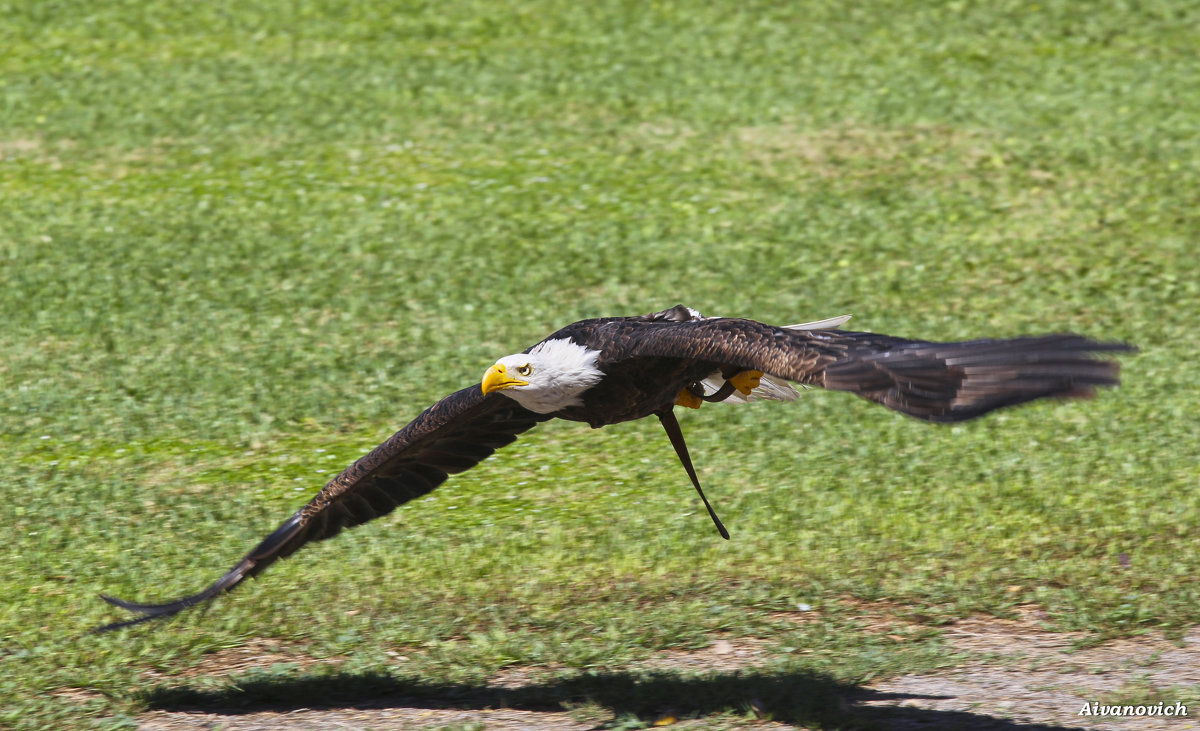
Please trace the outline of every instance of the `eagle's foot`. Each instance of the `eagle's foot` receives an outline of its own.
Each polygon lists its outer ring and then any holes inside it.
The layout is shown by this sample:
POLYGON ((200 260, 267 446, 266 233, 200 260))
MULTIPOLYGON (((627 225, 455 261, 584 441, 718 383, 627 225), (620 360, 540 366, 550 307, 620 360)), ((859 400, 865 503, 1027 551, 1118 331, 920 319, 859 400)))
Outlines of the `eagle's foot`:
POLYGON ((763 376, 763 372, 755 370, 745 370, 732 376, 727 380, 743 395, 750 395, 753 389, 758 387, 763 376))
POLYGON ((684 387, 680 391, 675 400, 675 404, 681 406, 694 409, 699 409, 703 402, 702 398, 694 393, 690 388, 684 387))

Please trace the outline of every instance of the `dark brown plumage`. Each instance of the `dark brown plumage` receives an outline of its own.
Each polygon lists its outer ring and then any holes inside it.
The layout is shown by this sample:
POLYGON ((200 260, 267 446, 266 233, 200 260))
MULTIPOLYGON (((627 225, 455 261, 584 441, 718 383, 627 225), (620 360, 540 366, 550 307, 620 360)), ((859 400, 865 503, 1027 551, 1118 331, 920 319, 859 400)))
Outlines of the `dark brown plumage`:
MULTIPOLYGON (((521 354, 500 360, 484 381, 445 397, 332 480, 312 499, 203 592, 164 604, 141 604, 104 596, 105 601, 142 616, 98 628, 110 630, 173 614, 226 592, 309 542, 327 539, 344 529, 386 514, 399 505, 429 493, 450 475, 469 469, 538 423, 554 417, 585 422, 594 427, 655 415, 661 420, 694 486, 704 498, 671 408, 690 394, 701 400, 722 400, 735 395, 734 384, 740 375, 760 373, 775 379, 854 393, 912 417, 933 422, 957 422, 977 417, 995 409, 1048 397, 1091 397, 1097 387, 1118 384, 1118 363, 1096 359, 1092 354, 1134 351, 1128 344, 1100 342, 1069 334, 1009 339, 938 343, 875 334, 773 326, 745 319, 704 317, 684 306, 637 317, 586 320, 569 325, 521 354), (554 399, 512 374, 489 394, 505 360, 535 373, 542 364, 545 370, 560 369, 554 389, 577 375, 584 386, 554 399), (700 382, 722 382, 716 392, 706 392, 700 382), (572 357, 587 360, 577 372, 572 369, 572 357), (570 357, 557 364, 564 351, 570 357)), ((724 537, 728 535, 705 498, 704 504, 724 537)))
POLYGON ((235 566, 202 592, 164 604, 139 604, 103 595, 110 604, 139 613, 142 617, 99 627, 102 632, 173 614, 217 596, 266 569, 274 561, 289 556, 308 542, 329 539, 344 529, 387 514, 400 505, 428 494, 450 475, 470 469, 498 449, 516 440, 517 435, 552 417, 534 413, 499 395, 485 396, 477 385, 449 394, 365 456, 359 459, 332 480, 310 501, 250 551, 235 566))

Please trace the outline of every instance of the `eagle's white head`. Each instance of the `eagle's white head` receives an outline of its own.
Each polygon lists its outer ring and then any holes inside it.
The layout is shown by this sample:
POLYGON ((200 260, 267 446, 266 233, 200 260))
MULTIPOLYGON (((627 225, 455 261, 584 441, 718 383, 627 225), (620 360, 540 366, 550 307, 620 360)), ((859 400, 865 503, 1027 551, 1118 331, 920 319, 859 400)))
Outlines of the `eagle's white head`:
POLYGON ((603 373, 597 366, 598 351, 589 349, 564 338, 544 341, 526 353, 510 355, 500 359, 485 372, 482 383, 483 394, 498 391, 518 402, 522 406, 537 413, 551 413, 570 406, 582 405, 582 393, 602 379, 603 373))

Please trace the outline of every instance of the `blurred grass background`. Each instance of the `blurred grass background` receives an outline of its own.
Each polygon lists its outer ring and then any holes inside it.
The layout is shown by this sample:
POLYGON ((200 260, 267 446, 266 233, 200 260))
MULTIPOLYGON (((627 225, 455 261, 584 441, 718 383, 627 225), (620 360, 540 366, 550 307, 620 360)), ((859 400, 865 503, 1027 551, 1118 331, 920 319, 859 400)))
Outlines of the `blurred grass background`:
POLYGON ((540 665, 572 672, 618 667, 657 649, 703 647, 717 633, 770 639, 780 673, 812 672, 844 684, 951 663, 936 635, 897 645, 866 634, 844 610, 845 600, 898 602, 929 627, 977 612, 1005 616, 1026 603, 1046 609, 1052 627, 1108 636, 1191 627, 1200 619, 1200 499, 1197 495, 1200 127, 1200 5, 1190 2, 800 3, 150 2, 0 2, 0 468, 0 698, 0 723, 20 728, 129 726, 160 677, 194 665, 214 650, 271 638, 303 658, 349 657, 306 673, 368 672, 432 682, 478 682, 504 666, 540 665), (682 417, 703 481, 735 539, 717 539, 656 423, 596 430, 553 423, 396 515, 307 550, 237 593, 172 623, 99 637, 82 633, 114 616, 95 594, 164 599, 202 587, 339 470, 442 395, 478 379, 485 366, 577 318, 649 312, 681 302, 706 312, 788 323, 853 312, 852 328, 937 340, 1069 330, 1139 344, 1122 387, 1090 403, 1042 404, 953 428, 928 427, 841 394, 808 392, 799 404, 705 409, 682 417), (779 622, 802 603, 815 608, 819 623, 779 622))

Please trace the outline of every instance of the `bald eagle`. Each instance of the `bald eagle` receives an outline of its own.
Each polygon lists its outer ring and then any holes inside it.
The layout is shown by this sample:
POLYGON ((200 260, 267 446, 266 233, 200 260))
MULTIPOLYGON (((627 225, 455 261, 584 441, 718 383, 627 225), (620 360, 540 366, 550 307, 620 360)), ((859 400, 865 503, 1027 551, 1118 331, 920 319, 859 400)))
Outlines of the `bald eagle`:
POLYGON ((199 593, 163 604, 143 604, 102 596, 109 603, 140 616, 98 628, 100 632, 168 616, 228 591, 310 542, 331 538, 342 530, 389 513, 398 506, 427 494, 453 474, 468 470, 540 422, 555 418, 587 423, 594 428, 655 415, 660 421, 720 535, 730 537, 702 491, 672 407, 698 407, 705 402, 745 403, 756 400, 791 400, 798 396, 791 383, 853 393, 917 419, 941 423, 961 422, 1000 408, 1048 397, 1093 397, 1096 387, 1117 385, 1119 364, 1092 355, 1134 351, 1129 344, 1097 341, 1073 334, 950 342, 933 342, 838 329, 850 316, 790 326, 774 326, 747 319, 702 316, 693 309, 680 305, 650 315, 593 319, 573 323, 518 354, 503 357, 485 371, 482 381, 443 398, 332 480, 218 580, 199 593))

